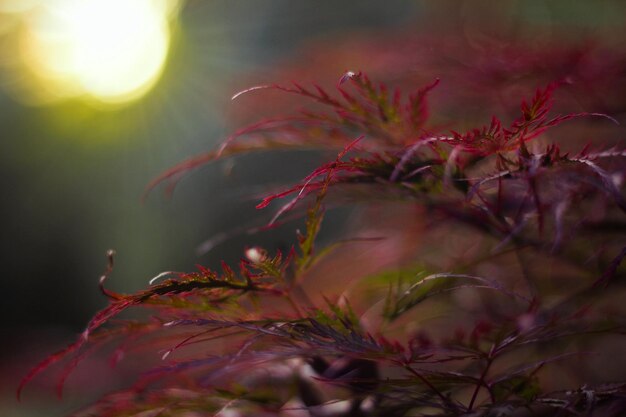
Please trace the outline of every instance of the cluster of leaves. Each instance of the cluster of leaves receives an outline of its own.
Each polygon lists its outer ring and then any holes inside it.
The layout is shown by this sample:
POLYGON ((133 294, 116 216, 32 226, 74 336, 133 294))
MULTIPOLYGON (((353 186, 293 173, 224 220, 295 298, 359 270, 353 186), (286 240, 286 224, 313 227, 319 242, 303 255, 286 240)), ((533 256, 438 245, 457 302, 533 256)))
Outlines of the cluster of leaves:
POLYGON ((190 159, 162 174, 149 188, 167 181, 169 191, 182 174, 209 161, 249 151, 288 149, 334 150, 337 156, 294 185, 261 200, 258 209, 289 197, 271 221, 306 203, 305 228, 288 254, 269 255, 263 248, 248 248, 237 273, 225 264, 220 274, 203 267, 192 273, 173 273, 171 278, 132 295, 114 293, 102 286, 112 267, 113 257, 100 283, 110 305, 95 316, 77 341, 40 364, 25 379, 23 384, 56 362, 66 362, 66 376, 88 352, 111 344, 128 354, 148 344, 161 347, 163 365, 144 374, 132 389, 111 395, 76 415, 121 416, 239 415, 396 416, 621 415, 626 412, 626 380, 613 380, 601 372, 569 379, 566 383, 552 375, 568 371, 597 354, 605 354, 609 337, 623 337, 626 327, 622 307, 611 298, 624 290, 624 273, 620 266, 626 252, 623 236, 625 203, 622 183, 626 151, 615 148, 564 153, 556 143, 542 143, 549 130, 570 119, 608 117, 590 113, 549 115, 556 83, 538 90, 532 99, 521 103, 521 114, 507 125, 495 116, 489 125, 466 132, 437 133, 428 124, 427 95, 439 84, 438 79, 408 95, 372 81, 365 74, 348 72, 339 80, 336 95, 317 85, 267 85, 251 88, 233 97, 267 88, 309 99, 314 106, 291 116, 263 120, 236 132, 216 151, 190 159), (330 298, 321 306, 304 289, 304 282, 316 279, 315 266, 331 256, 334 245, 320 249, 315 245, 330 194, 363 202, 410 203, 424 208, 428 246, 438 248, 437 231, 454 239, 469 236, 478 242, 470 256, 447 260, 417 256, 420 266, 393 270, 362 280, 384 284, 377 294, 379 325, 372 325, 351 298, 330 298), (116 316, 132 307, 151 309, 152 321, 119 320, 116 316), (422 319, 430 312, 444 309, 448 322, 422 319), (519 257, 519 267, 511 265, 511 256, 519 257), (567 288, 554 288, 568 278, 567 288), (458 303, 464 296, 478 301, 458 303))

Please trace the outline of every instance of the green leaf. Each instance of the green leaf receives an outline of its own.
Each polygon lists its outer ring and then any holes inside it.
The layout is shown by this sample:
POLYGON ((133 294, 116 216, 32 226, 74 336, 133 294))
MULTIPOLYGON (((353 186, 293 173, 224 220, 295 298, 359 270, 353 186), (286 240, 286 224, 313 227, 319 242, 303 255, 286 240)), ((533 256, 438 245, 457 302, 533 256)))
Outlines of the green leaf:
POLYGON ((496 282, 481 277, 462 274, 446 273, 431 274, 421 279, 418 278, 425 275, 422 272, 415 277, 419 280, 405 289, 400 283, 395 291, 391 291, 387 300, 384 312, 384 316, 390 320, 395 319, 405 312, 431 297, 461 289, 469 288, 494 290, 513 299, 521 300, 530 305, 531 300, 520 294, 503 287, 496 282), (459 281, 469 281, 469 283, 459 283, 459 281))

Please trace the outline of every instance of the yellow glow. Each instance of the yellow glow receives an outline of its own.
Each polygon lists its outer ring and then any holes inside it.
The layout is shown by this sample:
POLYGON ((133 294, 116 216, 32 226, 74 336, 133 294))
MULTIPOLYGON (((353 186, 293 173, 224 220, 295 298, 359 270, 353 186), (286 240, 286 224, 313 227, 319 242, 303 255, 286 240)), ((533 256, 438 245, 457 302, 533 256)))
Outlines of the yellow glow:
POLYGON ((145 94, 155 83, 162 71, 170 42, 169 19, 175 13, 178 2, 171 0, 43 0, 26 14, 20 44, 20 52, 24 62, 39 82, 41 89, 38 94, 61 98, 87 96, 104 103, 120 103, 133 100, 145 94))

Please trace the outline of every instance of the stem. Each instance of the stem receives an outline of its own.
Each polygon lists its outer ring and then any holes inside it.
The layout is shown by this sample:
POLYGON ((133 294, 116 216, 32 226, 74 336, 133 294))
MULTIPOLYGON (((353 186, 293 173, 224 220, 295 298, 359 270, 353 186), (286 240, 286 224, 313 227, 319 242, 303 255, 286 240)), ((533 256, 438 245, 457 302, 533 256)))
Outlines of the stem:
POLYGON ((422 375, 407 364, 406 365, 405 363, 404 368, 410 372, 419 379, 427 386, 436 394, 440 397, 440 398, 445 404, 449 404, 450 400, 446 397, 433 385, 422 375))
POLYGON ((495 343, 491 348, 489 353, 487 357, 487 363, 477 383, 467 410, 467 412, 471 412, 473 409, 478 393, 480 390, 481 386, 485 385, 485 379, 490 367, 493 362, 493 356, 495 348, 495 343))

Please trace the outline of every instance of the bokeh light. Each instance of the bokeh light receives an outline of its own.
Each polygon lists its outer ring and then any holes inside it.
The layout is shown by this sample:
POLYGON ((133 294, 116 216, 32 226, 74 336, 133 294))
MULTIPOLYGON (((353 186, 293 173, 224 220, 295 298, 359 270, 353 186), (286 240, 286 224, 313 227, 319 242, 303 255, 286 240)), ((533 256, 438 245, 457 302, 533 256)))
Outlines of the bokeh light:
MULTIPOLYGON (((174 0, 45 0, 31 3, 29 8, 13 8, 20 21, 17 37, 18 57, 28 86, 20 86, 19 97, 28 102, 43 103, 78 97, 97 103, 118 104, 132 101, 144 95, 157 81, 165 64, 170 43, 171 26, 176 18, 179 2, 174 0)), ((4 10, 11 10, 11 2, 5 1, 4 10)))

